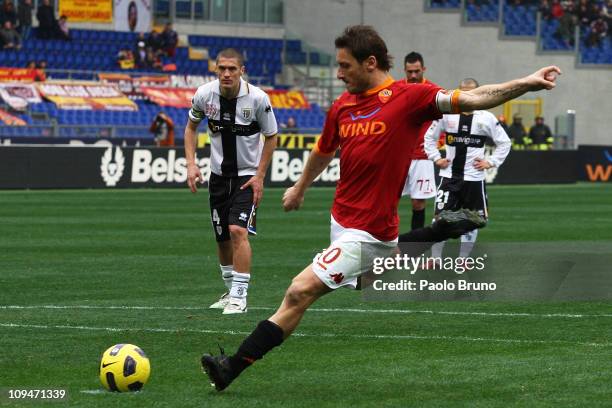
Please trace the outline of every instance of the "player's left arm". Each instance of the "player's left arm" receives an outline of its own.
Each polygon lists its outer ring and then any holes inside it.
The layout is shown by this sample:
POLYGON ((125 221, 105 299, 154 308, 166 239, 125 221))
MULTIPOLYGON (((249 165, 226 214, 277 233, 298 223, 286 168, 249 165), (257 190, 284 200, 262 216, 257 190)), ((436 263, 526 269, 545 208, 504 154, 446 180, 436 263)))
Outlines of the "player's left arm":
POLYGON ((261 128, 261 132, 265 138, 264 144, 260 160, 256 174, 252 177, 244 184, 239 188, 244 189, 250 186, 253 191, 253 204, 258 207, 263 195, 264 185, 264 179, 275 149, 277 145, 277 122, 269 99, 266 94, 255 111, 255 116, 261 128))
POLYGON ((528 92, 536 92, 542 90, 552 90, 556 85, 556 77, 561 74, 561 70, 556 66, 550 66, 542 68, 529 76, 499 84, 484 85, 469 91, 454 91, 452 97, 456 106, 452 106, 459 111, 464 112, 489 109, 516 98, 528 92))

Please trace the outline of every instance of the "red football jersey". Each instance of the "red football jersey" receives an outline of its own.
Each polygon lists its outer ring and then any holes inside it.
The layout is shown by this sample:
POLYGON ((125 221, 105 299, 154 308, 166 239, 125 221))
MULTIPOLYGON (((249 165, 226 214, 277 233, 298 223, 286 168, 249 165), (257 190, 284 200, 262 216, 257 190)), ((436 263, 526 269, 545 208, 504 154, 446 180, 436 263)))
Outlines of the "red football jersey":
MULTIPOLYGON (((418 140, 416 147, 413 151, 411 156, 412 160, 428 160, 428 157, 424 149, 424 136, 427 131, 431 125, 432 121, 428 119, 428 121, 423 122, 419 131, 418 140)), ((423 78, 422 84, 426 84, 437 87, 439 86, 425 78, 423 78)))
POLYGON ((399 221, 397 210, 398 204, 411 159, 410 153, 414 150, 422 123, 442 117, 436 104, 436 96, 441 88, 432 85, 408 84, 405 80, 395 81, 391 78, 384 84, 363 94, 356 95, 346 92, 337 99, 328 112, 322 134, 314 150, 321 154, 332 154, 340 147, 340 175, 332 208, 332 215, 339 224, 346 228, 353 228, 365 231, 382 241, 390 241, 397 238, 399 221))

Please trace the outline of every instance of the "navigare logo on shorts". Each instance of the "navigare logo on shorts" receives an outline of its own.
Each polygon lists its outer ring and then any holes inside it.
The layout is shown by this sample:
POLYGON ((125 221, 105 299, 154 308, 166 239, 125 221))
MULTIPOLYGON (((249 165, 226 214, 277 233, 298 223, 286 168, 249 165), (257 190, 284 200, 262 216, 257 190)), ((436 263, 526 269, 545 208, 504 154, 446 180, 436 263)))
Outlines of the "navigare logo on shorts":
POLYGON ((113 147, 109 147, 104 153, 101 160, 101 164, 100 168, 102 177, 107 187, 114 187, 123 175, 125 164, 125 159, 121 148, 117 147, 113 158, 113 147))

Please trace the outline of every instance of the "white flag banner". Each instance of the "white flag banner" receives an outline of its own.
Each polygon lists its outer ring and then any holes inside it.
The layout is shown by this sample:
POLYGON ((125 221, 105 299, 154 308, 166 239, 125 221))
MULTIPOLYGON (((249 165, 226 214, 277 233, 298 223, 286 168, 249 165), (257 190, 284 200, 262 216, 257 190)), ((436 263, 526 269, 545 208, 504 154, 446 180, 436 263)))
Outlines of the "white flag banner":
POLYGON ((152 18, 152 0, 114 0, 114 12, 115 30, 118 31, 141 32, 148 32, 151 30, 152 18))

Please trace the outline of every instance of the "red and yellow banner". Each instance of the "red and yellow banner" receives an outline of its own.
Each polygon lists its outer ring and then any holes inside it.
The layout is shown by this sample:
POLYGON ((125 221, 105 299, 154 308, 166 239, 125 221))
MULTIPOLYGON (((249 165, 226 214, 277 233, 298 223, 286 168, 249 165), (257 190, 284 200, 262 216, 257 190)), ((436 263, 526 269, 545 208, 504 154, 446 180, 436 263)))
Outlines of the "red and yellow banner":
POLYGON ((307 100, 302 91, 298 91, 292 90, 293 91, 283 90, 268 90, 265 92, 269 95, 271 103, 274 108, 289 109, 289 108, 296 109, 309 109, 310 106, 307 100))
POLYGON ((15 81, 28 82, 32 82, 35 80, 38 70, 34 69, 18 68, 6 68, 2 67, 0 70, 0 82, 11 82, 15 81))
POLYGON ((116 86, 91 83, 56 82, 54 83, 46 83, 37 85, 38 90, 41 95, 55 103, 59 108, 64 109, 101 110, 117 110, 138 111, 137 105, 115 87, 116 86))
POLYGON ((69 22, 111 23, 113 20, 112 0, 59 0, 59 15, 66 15, 69 22))
POLYGON ((179 108, 191 108, 191 101, 197 89, 164 88, 152 87, 141 87, 141 90, 146 97, 151 101, 161 106, 167 106, 179 108))

